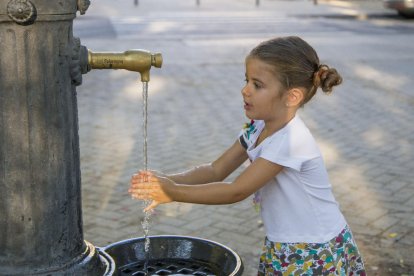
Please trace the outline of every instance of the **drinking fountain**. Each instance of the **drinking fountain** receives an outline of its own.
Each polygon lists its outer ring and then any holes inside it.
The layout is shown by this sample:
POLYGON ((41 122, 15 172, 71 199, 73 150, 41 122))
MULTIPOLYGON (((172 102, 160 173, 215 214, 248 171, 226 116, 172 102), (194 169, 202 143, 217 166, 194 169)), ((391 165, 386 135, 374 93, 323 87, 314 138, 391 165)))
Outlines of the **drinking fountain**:
MULTIPOLYGON (((84 240, 81 199, 81 183, 78 114, 76 87, 82 83, 82 75, 93 69, 122 69, 138 72, 143 83, 150 81, 150 69, 154 67, 161 68, 163 55, 140 49, 128 50, 124 52, 94 52, 81 45, 79 38, 73 37, 73 22, 77 12, 84 14, 89 6, 89 0, 0 0, 0 238, 0 275, 40 275, 44 276, 67 275, 127 275, 138 262, 142 262, 142 239, 138 238, 119 242, 100 248, 84 240)), ((194 266, 190 261, 201 263, 206 267, 212 267, 211 274, 207 271, 175 270, 170 266, 152 270, 151 275, 176 275, 181 274, 204 275, 241 275, 243 268, 240 258, 234 251, 215 242, 189 237, 150 237, 151 242, 150 263, 154 264, 175 261, 194 266)))

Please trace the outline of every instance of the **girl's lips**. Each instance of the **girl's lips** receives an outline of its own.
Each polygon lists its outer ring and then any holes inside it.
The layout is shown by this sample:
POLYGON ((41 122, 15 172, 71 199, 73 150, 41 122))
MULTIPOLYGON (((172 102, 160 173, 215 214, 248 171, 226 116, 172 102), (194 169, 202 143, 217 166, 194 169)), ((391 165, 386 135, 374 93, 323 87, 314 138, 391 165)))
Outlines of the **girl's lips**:
POLYGON ((244 108, 245 110, 249 110, 251 107, 251 105, 249 103, 245 102, 244 103, 244 108))

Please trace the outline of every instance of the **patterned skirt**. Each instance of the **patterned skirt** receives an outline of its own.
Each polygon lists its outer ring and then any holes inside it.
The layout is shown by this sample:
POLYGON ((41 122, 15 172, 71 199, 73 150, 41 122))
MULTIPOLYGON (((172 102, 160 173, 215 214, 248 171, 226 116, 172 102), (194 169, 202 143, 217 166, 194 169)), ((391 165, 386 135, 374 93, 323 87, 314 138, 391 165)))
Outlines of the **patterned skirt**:
POLYGON ((258 276, 269 276, 280 275, 284 276, 309 275, 366 275, 362 258, 348 226, 347 225, 339 235, 328 242, 324 243, 283 243, 271 242, 266 238, 262 253, 260 257, 258 276))

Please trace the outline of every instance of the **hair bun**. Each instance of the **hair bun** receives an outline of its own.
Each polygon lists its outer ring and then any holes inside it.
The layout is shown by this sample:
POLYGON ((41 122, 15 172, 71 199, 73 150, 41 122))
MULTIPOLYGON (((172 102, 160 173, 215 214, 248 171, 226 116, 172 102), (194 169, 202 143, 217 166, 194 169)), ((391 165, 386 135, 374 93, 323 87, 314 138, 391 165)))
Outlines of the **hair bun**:
POLYGON ((336 86, 342 83, 342 78, 339 74, 336 69, 332 68, 330 68, 326 65, 325 64, 321 64, 318 68, 313 77, 313 84, 316 89, 320 86, 323 91, 323 92, 328 93, 328 94, 332 92, 333 86, 336 86))

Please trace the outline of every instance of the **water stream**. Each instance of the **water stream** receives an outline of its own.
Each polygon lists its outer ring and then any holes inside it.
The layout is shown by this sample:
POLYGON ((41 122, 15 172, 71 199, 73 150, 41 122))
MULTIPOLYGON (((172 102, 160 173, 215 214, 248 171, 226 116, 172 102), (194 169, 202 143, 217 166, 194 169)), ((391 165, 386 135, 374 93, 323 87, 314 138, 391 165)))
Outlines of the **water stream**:
MULTIPOLYGON (((143 102, 143 108, 142 106, 143 114, 143 168, 146 172, 148 169, 148 145, 147 141, 148 137, 147 131, 148 117, 148 82, 143 82, 142 94, 143 102)), ((146 272, 146 275, 148 275, 149 251, 150 244, 150 240, 148 236, 150 225, 151 211, 146 211, 144 218, 141 224, 144 232, 145 244, 144 248, 146 260, 145 261, 144 271, 146 272)), ((151 200, 145 200, 143 208, 146 208, 151 202, 151 200)))
POLYGON ((148 161, 147 142, 147 135, 148 113, 148 82, 143 82, 142 94, 143 102, 143 108, 142 106, 143 114, 143 154, 144 158, 143 162, 144 170, 148 170, 148 161))

